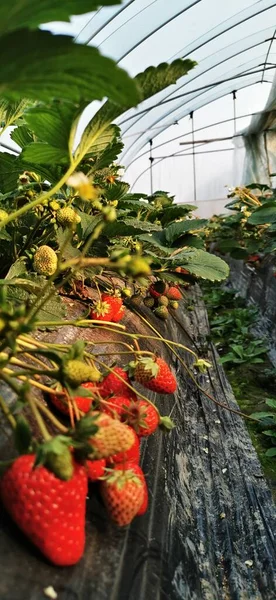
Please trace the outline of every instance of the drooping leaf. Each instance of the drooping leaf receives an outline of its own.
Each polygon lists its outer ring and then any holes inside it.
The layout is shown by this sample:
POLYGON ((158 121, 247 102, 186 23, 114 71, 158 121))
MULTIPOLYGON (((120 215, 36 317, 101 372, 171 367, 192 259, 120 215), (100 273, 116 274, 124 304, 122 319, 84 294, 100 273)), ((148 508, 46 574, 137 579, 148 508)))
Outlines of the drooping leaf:
POLYGON ((71 15, 78 15, 97 10, 99 7, 120 4, 121 0, 55 0, 46 0, 40 1, 34 6, 33 0, 23 0, 11 3, 6 0, 2 0, 0 7, 0 21, 1 27, 0 29, 2 33, 25 27, 34 28, 43 23, 47 23, 51 21, 69 21, 71 15))
POLYGON ((180 237, 186 233, 186 232, 203 228, 208 222, 206 219, 193 219, 189 220, 186 220, 173 223, 164 229, 165 239, 166 237, 166 242, 170 245, 180 237))
POLYGON ((276 202, 269 202, 257 209, 252 213, 248 219, 248 223, 255 225, 259 225, 268 223, 272 223, 276 222, 276 202))
POLYGON ((91 101, 95 99, 101 100, 104 96, 108 96, 112 101, 124 106, 135 106, 140 99, 136 82, 132 79, 110 59, 102 56, 96 48, 74 44, 71 37, 60 35, 53 35, 49 32, 40 30, 32 31, 23 29, 0 37, 0 93, 2 97, 7 98, 13 101, 23 97, 38 100, 49 101, 56 97, 75 102, 91 101))
POLYGON ((170 64, 166 63, 162 63, 155 67, 150 66, 143 72, 138 74, 135 78, 139 83, 143 93, 143 99, 146 99, 156 94, 171 85, 176 83, 178 79, 185 75, 198 64, 196 62, 189 59, 176 59, 170 64))
POLYGON ((200 249, 188 249, 181 252, 170 259, 172 262, 173 266, 182 266, 190 272, 191 274, 203 279, 207 279, 213 281, 219 281, 228 277, 229 273, 229 267, 222 259, 217 256, 204 251, 200 249))
MULTIPOLYGON (((140 90, 141 100, 146 100, 171 85, 176 83, 179 78, 187 74, 197 63, 189 59, 178 59, 170 64, 166 63, 162 63, 155 67, 148 67, 143 73, 139 73, 133 80, 138 84, 140 90)), ((96 117, 106 122, 112 122, 129 108, 130 108, 130 104, 119 107, 114 104, 111 99, 106 102, 100 109, 96 115, 96 117)))

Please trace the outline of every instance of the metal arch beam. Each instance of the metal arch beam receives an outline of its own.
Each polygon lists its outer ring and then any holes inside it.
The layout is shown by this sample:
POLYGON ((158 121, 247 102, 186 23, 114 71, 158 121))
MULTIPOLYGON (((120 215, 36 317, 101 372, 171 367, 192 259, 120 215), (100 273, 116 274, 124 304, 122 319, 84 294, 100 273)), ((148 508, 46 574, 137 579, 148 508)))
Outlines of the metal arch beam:
POLYGON ((269 56, 274 39, 275 41, 276 30, 275 28, 273 36, 268 47, 267 54, 265 60, 263 73, 262 78, 262 82, 264 78, 265 68, 268 62, 269 56))
MULTIPOLYGON (((206 74, 208 72, 222 64, 227 62, 249 50, 269 41, 274 38, 267 38, 256 44, 251 45, 229 56, 225 59, 217 62, 200 73, 190 79, 177 88, 179 90, 187 86, 192 82, 206 74)), ((144 111, 137 112, 135 115, 119 122, 119 126, 126 122, 132 118, 138 117, 131 125, 131 128, 135 122, 136 123, 142 118, 146 111, 148 112, 163 103, 161 101, 151 107, 150 107, 144 111), (139 114, 141 117, 139 118, 139 114)), ((174 94, 176 89, 162 99, 165 100, 170 97, 174 94)), ((256 32, 248 37, 249 38, 256 34, 256 32)), ((213 53, 207 57, 209 58, 213 56, 213 53)), ((261 31, 267 31, 267 28, 261 31)), ((125 132, 129 130, 127 128, 125 132)), ((226 48, 224 46, 223 50, 226 48)))
MULTIPOLYGON (((86 44, 87 45, 91 42, 94 37, 99 33, 110 23, 120 14, 134 2, 136 0, 130 0, 127 4, 123 6, 106 21, 102 27, 98 28, 87 41, 86 44)), ((94 14, 91 18, 81 30, 75 38, 75 41, 89 24, 93 19, 95 15, 94 14)), ((96 12, 96 14, 97 14, 101 11, 103 7, 96 12)))
MULTIPOLYGON (((194 133, 222 124, 233 121, 235 117, 231 117, 231 118, 220 121, 203 126, 197 129, 195 129, 194 133)), ((155 150, 177 140, 188 136, 191 132, 187 132, 173 138, 155 146, 155 150)), ((130 168, 133 163, 147 155, 149 151, 146 151, 141 154, 133 159, 125 169, 124 173, 130 168)), ((243 118, 250 117, 261 114, 263 114, 267 111, 257 111, 259 112, 250 113, 245 115, 241 115, 236 117, 237 120, 243 118)), ((181 120, 189 116, 187 113, 181 120)), ((146 133, 146 131, 143 132, 146 133)))
MULTIPOLYGON (((248 73, 237 74, 234 76, 218 82, 204 86, 200 88, 195 89, 165 101, 161 104, 165 104, 176 99, 184 97, 188 95, 198 93, 196 92, 201 92, 201 96, 219 85, 244 77, 256 74, 260 72, 259 70, 255 70, 248 73)), ((170 115, 177 111, 177 110, 182 107, 178 106, 175 109, 167 113, 153 123, 155 125, 170 115)), ((133 145, 129 147, 126 151, 121 154, 123 159, 131 150, 131 149, 138 141, 142 136, 141 134, 135 141, 133 145)), ((163 129, 151 137, 154 139, 169 127, 172 125, 170 124, 166 125, 165 124, 163 129)), ((266 70, 275 69, 275 65, 271 67, 266 67, 266 70)), ((146 144, 148 139, 142 146, 139 150, 141 150, 146 144)), ((203 105, 208 104, 208 99, 205 104, 201 104, 203 105)), ((218 98, 222 96, 218 96, 218 98)))
POLYGON ((172 17, 171 17, 166 21, 155 29, 151 31, 148 35, 143 38, 129 49, 128 51, 123 54, 117 62, 119 63, 138 47, 153 35, 175 19, 186 12, 191 8, 202 1, 203 0, 193 0, 190 5, 180 11, 172 17))
MULTIPOLYGON (((144 174, 149 171, 150 167, 148 167, 142 171, 131 186, 130 191, 132 190, 134 186, 140 178, 144 174)), ((244 89, 263 82, 260 80, 258 80, 253 83, 243 86, 242 86, 238 89, 244 89)), ((155 163, 154 161, 153 164, 153 169, 158 164, 164 160, 166 159, 162 158, 155 163)), ((223 94, 216 99, 219 99, 227 95, 228 95, 229 92, 225 93, 227 94, 223 94)), ((189 113, 186 114, 185 117, 188 116, 189 113)), ((140 158, 143 156, 139 156, 137 159, 137 161, 139 157, 140 158)), ((200 129, 206 129, 204 128, 206 127, 202 128, 200 129)), ((187 134, 190 135, 190 132, 187 134)), ((183 136, 182 136, 180 137, 185 137, 183 136)), ((126 169, 127 170, 128 166, 126 169)))

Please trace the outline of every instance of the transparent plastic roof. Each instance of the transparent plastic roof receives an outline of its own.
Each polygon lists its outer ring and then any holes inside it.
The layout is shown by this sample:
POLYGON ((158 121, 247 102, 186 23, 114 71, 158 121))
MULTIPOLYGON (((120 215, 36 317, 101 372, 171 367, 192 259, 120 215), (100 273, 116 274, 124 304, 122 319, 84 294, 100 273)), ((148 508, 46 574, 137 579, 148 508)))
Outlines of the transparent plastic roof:
MULTIPOLYGON (((71 24, 50 24, 55 31, 73 34, 77 42, 98 46, 102 53, 110 56, 133 75, 152 65, 182 57, 194 59, 199 64, 187 75, 182 78, 174 85, 126 113, 118 119, 125 147, 120 160, 127 168, 132 180, 143 170, 143 156, 148 161, 150 139, 156 156, 154 166, 157 173, 158 155, 162 161, 169 156, 189 156, 190 147, 179 148, 181 133, 191 141, 191 131, 190 116, 193 115, 194 140, 201 139, 202 131, 197 135, 196 129, 202 127, 202 112, 205 106, 205 125, 221 122, 219 136, 230 138, 236 131, 249 123, 242 119, 243 115, 251 116, 252 112, 263 109, 272 81, 276 64, 276 4, 274 0, 232 0, 227 2, 222 0, 125 0, 118 6, 101 8, 97 12, 72 18, 71 24), (257 94, 260 101, 252 104, 252 94, 257 94), (241 120, 233 124, 233 114, 241 120), (235 96, 238 102, 232 104, 235 96), (229 125, 223 126, 225 119, 229 125)), ((222 144, 218 141, 214 147, 223 151, 229 158, 230 144, 225 139, 222 144)), ((218 129, 211 128, 203 132, 205 137, 211 135, 218 137, 218 129)), ((88 113, 91 118, 92 106, 88 113)))

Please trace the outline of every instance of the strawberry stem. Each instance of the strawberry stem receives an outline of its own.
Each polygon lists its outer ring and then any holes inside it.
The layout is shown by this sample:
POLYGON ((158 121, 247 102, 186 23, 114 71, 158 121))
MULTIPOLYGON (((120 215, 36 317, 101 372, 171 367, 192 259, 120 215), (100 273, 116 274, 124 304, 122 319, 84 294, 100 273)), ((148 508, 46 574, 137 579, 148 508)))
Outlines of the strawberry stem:
POLYGON ((32 394, 26 394, 26 399, 36 421, 42 436, 45 441, 49 441, 51 439, 51 435, 50 435, 44 422, 39 412, 35 402, 31 395, 32 394))
POLYGON ((3 397, 1 395, 0 398, 0 408, 2 411, 4 415, 13 429, 16 427, 16 421, 14 417, 10 411, 3 397))
POLYGON ((36 398, 34 397, 33 399, 38 409, 45 414, 45 416, 54 424, 57 429, 63 433, 67 433, 68 432, 68 428, 63 425, 53 414, 49 409, 36 398))

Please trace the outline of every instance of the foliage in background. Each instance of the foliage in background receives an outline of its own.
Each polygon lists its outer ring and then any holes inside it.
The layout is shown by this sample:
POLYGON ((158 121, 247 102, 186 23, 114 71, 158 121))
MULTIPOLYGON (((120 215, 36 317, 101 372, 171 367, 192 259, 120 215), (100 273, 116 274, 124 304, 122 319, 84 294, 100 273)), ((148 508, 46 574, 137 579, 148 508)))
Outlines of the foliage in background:
POLYGON ((228 197, 233 198, 226 206, 233 214, 215 215, 209 220, 205 233, 208 246, 222 254, 228 254, 234 258, 256 263, 261 255, 270 254, 276 251, 276 190, 270 188, 266 185, 253 183, 245 188, 235 188, 228 197))
POLYGON ((267 348, 265 340, 255 339, 252 334, 252 330, 259 317, 258 309, 253 306, 247 307, 245 301, 235 290, 218 285, 212 286, 206 282, 204 286, 204 297, 207 307, 210 325, 210 339, 215 345, 231 383, 236 398, 242 410, 259 420, 259 424, 248 424, 252 438, 264 467, 269 477, 275 480, 275 466, 273 458, 276 454, 275 447, 276 423, 276 399, 270 396, 275 392, 276 380, 276 370, 272 368, 267 356, 267 348))

